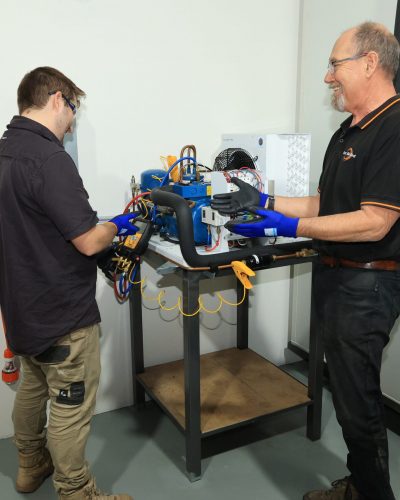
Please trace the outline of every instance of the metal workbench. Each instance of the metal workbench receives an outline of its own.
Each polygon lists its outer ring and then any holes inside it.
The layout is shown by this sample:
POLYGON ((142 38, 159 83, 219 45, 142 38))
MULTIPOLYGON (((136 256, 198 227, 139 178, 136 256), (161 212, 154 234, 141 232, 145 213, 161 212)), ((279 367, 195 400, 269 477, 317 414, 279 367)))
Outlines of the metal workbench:
MULTIPOLYGON (((235 348, 207 354, 200 356, 199 315, 183 317, 184 359, 144 369, 142 309, 140 285, 135 285, 131 291, 130 302, 134 404, 138 406, 145 403, 145 393, 158 404, 184 434, 186 445, 186 467, 189 480, 194 481, 201 478, 201 440, 207 436, 263 419, 269 416, 301 407, 307 407, 307 437, 312 440, 319 440, 321 432, 322 382, 323 372, 323 351, 314 319, 312 299, 310 334, 308 387, 303 384, 248 348, 248 293, 237 309, 237 344, 235 348)), ((165 259, 174 262, 182 279, 183 311, 194 311, 198 308, 199 284, 202 279, 209 279, 210 275, 201 270, 186 267, 150 244, 150 249, 165 259)), ((313 257, 281 259, 255 269, 269 269, 313 261, 313 257)), ((237 280, 238 303, 243 298, 243 285, 237 280)), ((141 280, 140 266, 137 271, 136 282, 141 280)), ((290 245, 283 253, 291 254, 290 245)), ((227 274, 227 269, 216 274, 227 274)), ((271 253, 277 250, 271 247, 271 253)))

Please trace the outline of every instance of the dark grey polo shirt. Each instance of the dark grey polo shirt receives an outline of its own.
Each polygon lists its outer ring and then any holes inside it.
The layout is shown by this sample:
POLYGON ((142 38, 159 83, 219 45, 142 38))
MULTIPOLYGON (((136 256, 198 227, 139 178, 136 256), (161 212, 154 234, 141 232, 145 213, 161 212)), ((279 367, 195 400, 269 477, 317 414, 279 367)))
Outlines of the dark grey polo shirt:
POLYGON ((95 226, 98 220, 88 201, 88 196, 73 160, 65 151, 62 144, 50 130, 33 120, 16 115, 12 120, 0 140, 0 305, 5 321, 9 346, 15 353, 25 355, 37 355, 45 350, 61 337, 72 331, 100 321, 99 311, 95 300, 96 278, 96 258, 83 256, 70 241, 95 226))

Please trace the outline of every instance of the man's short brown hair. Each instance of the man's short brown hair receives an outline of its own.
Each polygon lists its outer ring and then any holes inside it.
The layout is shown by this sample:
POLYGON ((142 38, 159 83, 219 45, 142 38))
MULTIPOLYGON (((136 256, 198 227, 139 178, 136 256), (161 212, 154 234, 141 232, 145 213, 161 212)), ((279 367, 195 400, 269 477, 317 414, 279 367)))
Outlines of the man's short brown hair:
POLYGON ((33 108, 41 109, 47 104, 49 97, 49 92, 61 91, 64 96, 79 103, 79 98, 84 97, 86 94, 61 72, 54 68, 50 67, 39 67, 26 74, 18 87, 17 98, 19 113, 22 114, 26 109, 33 108))

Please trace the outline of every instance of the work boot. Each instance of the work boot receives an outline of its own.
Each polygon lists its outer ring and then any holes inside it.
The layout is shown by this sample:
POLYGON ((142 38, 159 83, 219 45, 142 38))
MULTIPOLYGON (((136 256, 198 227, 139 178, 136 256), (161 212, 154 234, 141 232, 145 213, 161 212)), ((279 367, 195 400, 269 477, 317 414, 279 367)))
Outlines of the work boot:
POLYGON ((59 500, 133 500, 133 497, 127 494, 109 494, 101 492, 96 486, 95 482, 92 478, 83 488, 77 491, 71 495, 67 495, 59 494, 59 500))
POLYGON ((43 449, 27 454, 18 451, 18 457, 19 465, 16 482, 16 490, 21 493, 31 493, 38 489, 45 479, 53 473, 54 468, 50 454, 47 448, 43 448, 43 449))
POLYGON ((314 490, 307 493, 303 496, 303 500, 363 500, 363 498, 356 490, 351 481, 350 477, 345 477, 345 478, 337 480, 331 483, 333 487, 328 490, 314 490))

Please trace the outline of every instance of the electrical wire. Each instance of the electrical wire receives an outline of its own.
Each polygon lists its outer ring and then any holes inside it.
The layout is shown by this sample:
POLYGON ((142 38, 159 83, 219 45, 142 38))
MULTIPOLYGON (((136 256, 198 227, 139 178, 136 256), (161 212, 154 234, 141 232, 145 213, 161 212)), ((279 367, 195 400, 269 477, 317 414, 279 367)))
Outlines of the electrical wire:
POLYGON ((264 183, 259 172, 257 170, 253 170, 254 174, 258 179, 259 183, 258 190, 263 192, 264 190, 264 183))
MULTIPOLYGON (((204 172, 208 172, 208 171, 212 172, 213 170, 209 167, 205 165, 198 162, 197 163, 197 167, 199 167, 199 171, 204 172), (200 168, 202 168, 205 170, 200 170, 200 168)), ((195 163, 188 163, 184 166, 187 167, 188 167, 196 165, 195 163)))
POLYGON ((255 169, 252 169, 248 167, 240 167, 240 168, 236 170, 226 171, 223 172, 227 182, 231 182, 233 176, 234 177, 240 178, 240 172, 246 171, 246 173, 251 173, 251 174, 256 181, 257 183, 257 190, 262 191, 264 190, 264 184, 261 177, 259 172, 255 169))
POLYGON ((220 292, 217 292, 217 295, 221 300, 224 304, 234 307, 236 307, 240 305, 244 302, 246 295, 246 289, 247 288, 243 287, 243 296, 241 300, 237 303, 232 303, 228 301, 221 296, 220 292))
POLYGON ((191 313, 186 313, 182 310, 181 305, 181 296, 179 296, 178 299, 178 308, 181 314, 186 317, 192 317, 196 315, 200 312, 201 308, 200 304, 198 308, 195 312, 191 313))
POLYGON ((231 182, 231 175, 227 172, 229 171, 223 171, 223 174, 227 181, 227 182, 231 182))
POLYGON ((145 295, 144 290, 143 292, 145 281, 145 279, 143 279, 142 281, 141 279, 140 288, 141 294, 143 299, 151 301, 159 301, 161 296, 166 292, 163 290, 160 291, 156 297, 152 297, 145 295))
POLYGON ((218 237, 216 242, 213 247, 209 247, 205 246, 204 248, 206 252, 210 252, 214 250, 220 245, 220 241, 221 231, 219 227, 217 227, 217 231, 218 237))
MULTIPOLYGON (((165 306, 165 302, 164 305, 161 301, 161 297, 159 293, 159 299, 160 299, 158 303, 159 303, 160 308, 165 311, 171 311, 177 308, 179 304, 179 302, 177 302, 174 306, 168 307, 165 306)), ((164 293, 165 293, 164 289, 163 292, 164 293)))
POLYGON ((198 307, 196 311, 189 313, 183 311, 182 306, 182 297, 179 295, 176 305, 167 307, 162 302, 162 298, 165 294, 165 290, 161 290, 156 296, 152 297, 149 296, 144 293, 144 289, 145 279, 140 280, 142 281, 136 282, 131 281, 132 285, 140 284, 141 295, 144 300, 153 301, 157 301, 161 309, 165 311, 171 311, 177 308, 181 314, 186 317, 192 317, 198 314, 202 311, 208 314, 215 314, 219 312, 224 304, 234 307, 241 305, 244 301, 246 296, 246 289, 247 288, 243 287, 243 296, 241 300, 237 303, 232 303, 228 301, 218 292, 216 294, 220 302, 216 308, 212 310, 205 307, 201 297, 198 298, 198 307))
POLYGON ((147 205, 148 202, 142 198, 140 201, 140 205, 145 208, 145 213, 143 217, 146 219, 149 215, 149 211, 147 205))
POLYGON ((136 204, 136 200, 137 200, 142 197, 147 195, 150 194, 150 191, 146 191, 148 192, 141 193, 133 198, 126 206, 123 212, 123 214, 129 213, 128 212, 129 208, 133 205, 136 204))
POLYGON ((138 268, 136 263, 135 263, 130 271, 130 272, 128 276, 128 280, 131 285, 135 285, 136 283, 133 281, 137 273, 137 268, 138 268), (132 275, 133 273, 133 277, 132 279, 132 275))
POLYGON ((117 300, 120 304, 124 303, 128 298, 128 295, 124 296, 119 293, 117 285, 117 273, 114 273, 113 286, 115 296, 117 300))
POLYGON ((175 162, 173 164, 168 170, 165 175, 161 183, 161 187, 165 185, 169 177, 170 172, 172 171, 174 167, 175 167, 180 163, 187 160, 190 161, 192 161, 196 166, 197 164, 197 162, 195 158, 189 156, 185 156, 180 158, 175 162))
POLYGON ((203 305, 201 297, 200 296, 198 300, 201 310, 209 314, 214 314, 218 313, 221 309, 223 305, 223 302, 220 297, 218 297, 220 301, 218 307, 214 310, 210 310, 208 309, 203 305))
POLYGON ((123 273, 120 278, 119 281, 119 291, 120 295, 124 297, 129 295, 129 293, 132 287, 132 285, 127 279, 126 275, 127 274, 123 273))
POLYGON ((206 169, 207 171, 211 171, 212 173, 213 169, 203 164, 199 163, 197 163, 198 168, 199 167, 202 167, 206 169))

